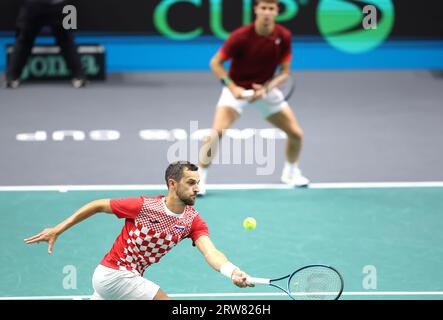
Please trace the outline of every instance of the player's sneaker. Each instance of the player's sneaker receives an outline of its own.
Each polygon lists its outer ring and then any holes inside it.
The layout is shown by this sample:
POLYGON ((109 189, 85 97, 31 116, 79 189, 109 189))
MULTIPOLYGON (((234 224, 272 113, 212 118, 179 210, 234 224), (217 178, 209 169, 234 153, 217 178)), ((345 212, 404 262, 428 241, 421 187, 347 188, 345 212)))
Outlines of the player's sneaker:
POLYGON ((200 192, 196 195, 198 196, 204 196, 206 193, 206 186, 207 174, 208 170, 209 169, 200 167, 199 170, 200 178, 199 187, 200 192))
POLYGON ((5 86, 6 88, 13 89, 17 89, 20 85, 20 81, 17 79, 15 80, 7 80, 5 86))
POLYGON ((304 187, 308 186, 310 181, 305 177, 303 175, 300 169, 296 166, 295 166, 291 168, 289 167, 285 167, 282 173, 281 180, 284 183, 294 187, 304 187))
POLYGON ((197 192, 197 197, 201 197, 205 195, 206 193, 206 186, 204 182, 203 184, 202 180, 199 184, 199 190, 200 190, 198 194, 197 192))

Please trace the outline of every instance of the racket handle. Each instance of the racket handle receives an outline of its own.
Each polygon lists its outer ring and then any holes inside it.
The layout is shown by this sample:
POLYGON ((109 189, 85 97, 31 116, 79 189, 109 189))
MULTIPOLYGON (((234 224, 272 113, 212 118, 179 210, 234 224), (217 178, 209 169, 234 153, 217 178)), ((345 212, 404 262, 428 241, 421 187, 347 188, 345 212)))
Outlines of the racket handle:
POLYGON ((241 94, 242 98, 248 98, 254 96, 255 92, 253 89, 247 89, 249 90, 244 90, 241 94))
POLYGON ((247 277, 246 281, 251 283, 258 284, 270 284, 271 279, 263 278, 247 277))

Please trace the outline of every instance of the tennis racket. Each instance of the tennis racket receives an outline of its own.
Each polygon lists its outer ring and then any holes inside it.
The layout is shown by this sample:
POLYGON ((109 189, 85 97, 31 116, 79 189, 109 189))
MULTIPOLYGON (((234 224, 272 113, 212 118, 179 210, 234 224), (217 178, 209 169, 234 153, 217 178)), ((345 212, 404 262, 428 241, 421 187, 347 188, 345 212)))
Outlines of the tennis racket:
POLYGON ((343 278, 337 270, 330 266, 317 264, 315 265, 307 265, 283 277, 273 279, 249 277, 245 280, 255 284, 266 284, 277 288, 288 294, 291 299, 296 300, 338 300, 343 291, 344 285, 343 278), (278 286, 277 281, 282 284, 278 286))
POLYGON ((279 99, 279 102, 287 101, 291 98, 295 91, 296 87, 296 85, 295 76, 291 75, 284 81, 284 82, 279 85, 278 85, 276 89, 281 92, 281 95, 277 94, 277 95, 276 99, 279 99))

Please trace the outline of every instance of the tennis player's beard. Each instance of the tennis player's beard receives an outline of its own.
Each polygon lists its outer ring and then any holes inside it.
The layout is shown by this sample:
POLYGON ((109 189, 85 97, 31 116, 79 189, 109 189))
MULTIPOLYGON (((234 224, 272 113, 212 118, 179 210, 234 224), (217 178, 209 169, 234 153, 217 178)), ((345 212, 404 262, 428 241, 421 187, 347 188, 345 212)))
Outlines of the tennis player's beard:
POLYGON ((195 198, 190 197, 192 196, 186 197, 182 196, 184 195, 178 194, 177 195, 182 202, 186 205, 188 205, 193 206, 195 203, 195 198))
POLYGON ((195 200, 191 198, 184 198, 186 199, 182 199, 183 203, 187 204, 185 205, 193 206, 195 204, 195 200))

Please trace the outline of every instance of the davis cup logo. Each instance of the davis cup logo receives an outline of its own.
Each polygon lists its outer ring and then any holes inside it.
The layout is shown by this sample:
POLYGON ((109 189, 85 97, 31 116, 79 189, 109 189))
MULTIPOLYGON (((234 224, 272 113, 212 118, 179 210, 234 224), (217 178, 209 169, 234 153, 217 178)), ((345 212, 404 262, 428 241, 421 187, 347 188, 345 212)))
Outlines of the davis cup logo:
POLYGON ((392 0, 321 0, 317 9, 317 24, 321 33, 328 42, 334 47, 342 51, 350 53, 362 53, 373 49, 383 43, 390 33, 394 24, 395 12, 392 0), (377 13, 377 27, 374 29, 366 29, 363 27, 364 13, 364 8, 369 5, 375 6, 377 13))

